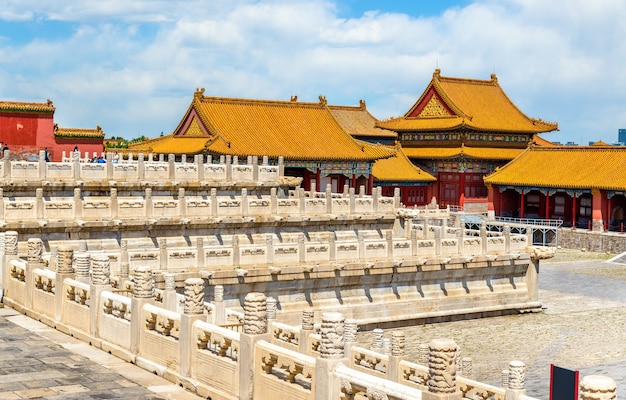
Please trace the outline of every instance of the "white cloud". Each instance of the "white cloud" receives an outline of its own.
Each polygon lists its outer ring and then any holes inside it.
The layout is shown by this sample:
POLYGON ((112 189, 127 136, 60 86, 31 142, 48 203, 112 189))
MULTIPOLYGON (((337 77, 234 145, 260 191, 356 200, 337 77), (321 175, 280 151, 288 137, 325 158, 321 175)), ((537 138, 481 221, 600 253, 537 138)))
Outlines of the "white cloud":
POLYGON ((0 86, 3 97, 30 101, 51 97, 57 107, 55 118, 70 126, 101 126, 111 135, 167 133, 175 128, 187 107, 196 87, 206 87, 206 95, 282 99, 297 94, 302 101, 316 101, 320 93, 336 104, 358 104, 358 99, 365 99, 371 112, 379 118, 401 115, 416 101, 438 65, 446 76, 486 79, 495 71, 504 90, 527 115, 559 122, 562 131, 547 138, 561 141, 616 140, 617 128, 625 126, 626 78, 621 70, 626 58, 626 27, 619 18, 626 14, 626 3, 616 0, 587 2, 580 0, 479 0, 463 8, 454 8, 437 17, 425 18, 396 13, 368 12, 356 18, 338 18, 333 2, 305 1, 150 1, 146 0, 62 1, 9 0, 0 13, 0 19, 40 29, 30 40, 14 39, 9 32, 0 32, 0 76, 8 78, 0 86), (66 36, 44 31, 49 20, 66 25, 66 36))

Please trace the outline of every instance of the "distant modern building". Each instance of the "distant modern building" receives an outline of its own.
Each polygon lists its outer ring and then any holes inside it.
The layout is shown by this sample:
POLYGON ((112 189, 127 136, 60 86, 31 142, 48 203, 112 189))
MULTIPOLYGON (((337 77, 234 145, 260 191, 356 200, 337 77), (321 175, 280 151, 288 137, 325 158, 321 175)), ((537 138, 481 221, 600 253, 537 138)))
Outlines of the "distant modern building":
POLYGON ((622 145, 626 145, 626 129, 618 129, 618 142, 622 145))

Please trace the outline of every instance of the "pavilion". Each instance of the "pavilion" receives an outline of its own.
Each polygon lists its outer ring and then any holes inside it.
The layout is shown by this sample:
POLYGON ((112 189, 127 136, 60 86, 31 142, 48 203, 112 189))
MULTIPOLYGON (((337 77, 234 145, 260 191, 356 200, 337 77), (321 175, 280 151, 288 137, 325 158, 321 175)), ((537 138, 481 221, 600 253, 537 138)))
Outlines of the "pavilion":
POLYGON ((520 155, 537 134, 558 130, 558 124, 528 117, 511 101, 499 85, 496 75, 492 74, 490 80, 461 79, 441 76, 440 70, 436 69, 430 82, 420 97, 404 116, 378 122, 377 127, 396 132, 405 154, 419 167, 433 174, 437 179, 434 192, 441 206, 458 205, 462 198, 483 198, 487 196, 487 189, 482 178, 520 155))
POLYGON ((330 183, 333 192, 342 192, 344 185, 356 188, 364 185, 371 194, 373 183, 372 166, 376 160, 392 157, 396 151, 393 147, 370 143, 355 139, 346 131, 329 110, 325 97, 320 96, 320 102, 299 102, 295 96, 289 101, 263 100, 204 96, 204 89, 199 89, 195 93, 189 108, 172 134, 131 145, 128 151, 183 155, 205 154, 213 156, 231 155, 241 157, 255 156, 260 157, 266 156, 274 163, 282 156, 285 167, 285 176, 303 177, 302 187, 308 191, 313 185, 321 191, 330 183))

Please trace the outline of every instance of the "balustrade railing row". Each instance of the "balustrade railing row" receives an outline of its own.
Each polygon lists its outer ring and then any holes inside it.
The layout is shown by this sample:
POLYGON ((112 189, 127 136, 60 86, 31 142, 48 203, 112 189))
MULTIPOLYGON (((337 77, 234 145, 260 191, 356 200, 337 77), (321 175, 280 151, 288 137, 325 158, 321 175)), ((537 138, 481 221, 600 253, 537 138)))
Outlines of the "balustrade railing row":
POLYGON ((150 153, 146 159, 143 154, 139 154, 135 160, 130 154, 130 159, 117 162, 113 153, 106 153, 101 162, 87 162, 76 153, 69 157, 64 157, 64 162, 45 162, 45 152, 40 152, 39 160, 35 162, 23 161, 10 161, 10 154, 7 150, 0 165, 0 177, 7 179, 37 180, 41 179, 58 180, 81 180, 85 181, 102 180, 147 181, 164 181, 168 180, 187 181, 256 183, 277 182, 284 173, 284 166, 282 156, 277 161, 277 165, 270 165, 268 157, 263 157, 260 164, 257 157, 248 157, 245 164, 239 162, 238 157, 222 156, 215 164, 211 156, 195 155, 190 163, 185 155, 181 157, 181 161, 177 162, 175 156, 171 154, 165 159, 162 154, 156 161, 150 153))

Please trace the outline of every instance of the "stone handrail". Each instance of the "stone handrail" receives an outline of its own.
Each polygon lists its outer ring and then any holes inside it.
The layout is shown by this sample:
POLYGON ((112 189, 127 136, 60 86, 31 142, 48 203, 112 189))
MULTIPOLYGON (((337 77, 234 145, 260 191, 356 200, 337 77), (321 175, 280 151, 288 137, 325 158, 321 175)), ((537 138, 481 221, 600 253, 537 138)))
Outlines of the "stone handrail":
POLYGON ((207 218, 213 218, 216 224, 228 218, 253 222, 255 217, 269 217, 279 221, 287 221, 300 217, 326 216, 336 218, 343 215, 347 216, 378 215, 393 218, 393 198, 380 197, 370 198, 362 205, 358 206, 349 200, 355 197, 343 200, 350 202, 350 206, 338 206, 335 200, 296 198, 282 199, 277 196, 275 188, 271 189, 271 195, 249 195, 245 188, 239 194, 228 196, 218 195, 216 189, 211 189, 209 196, 186 193, 185 189, 179 188, 177 196, 153 195, 150 188, 143 190, 143 195, 137 196, 118 195, 117 187, 110 187, 110 196, 85 196, 82 189, 75 187, 73 197, 44 197, 44 188, 36 189, 35 197, 6 197, 0 190, 0 220, 6 223, 29 222, 38 226, 45 226, 51 223, 71 221, 78 226, 85 226, 96 222, 100 224, 104 222, 112 226, 119 226, 136 221, 147 221, 152 224, 162 222, 186 224, 203 221, 207 218))
POLYGON ((389 356, 380 353, 375 351, 356 346, 352 346, 350 350, 349 367, 355 370, 375 376, 389 378, 388 374, 389 372, 389 356))
MULTIPOLYGON (((201 321, 194 321, 191 330, 191 338, 192 342, 190 360, 190 376, 198 381, 196 392, 206 398, 239 398, 239 375, 241 359, 240 350, 240 333, 201 321)), ((252 360, 245 360, 242 362, 252 362, 252 360)))
MULTIPOLYGON (((391 238, 391 231, 385 233, 386 238, 368 238, 377 232, 359 232, 358 237, 340 235, 327 242, 314 237, 307 238, 302 235, 282 238, 288 241, 278 242, 272 234, 265 235, 264 243, 239 243, 247 238, 236 235, 222 237, 223 245, 207 244, 199 239, 198 244, 184 247, 170 245, 167 240, 158 240, 156 244, 151 241, 133 240, 134 247, 127 246, 122 250, 102 250, 111 260, 111 266, 114 271, 119 271, 122 264, 128 265, 131 270, 140 265, 150 265, 156 269, 178 271, 207 269, 214 273, 231 273, 244 278, 248 273, 247 267, 271 269, 271 274, 280 274, 283 267, 295 268, 293 264, 298 264, 302 271, 308 272, 330 265, 337 270, 346 269, 344 263, 349 264, 351 269, 357 268, 355 261, 363 265, 358 268, 376 269, 378 264, 391 262, 398 266, 420 266, 426 264, 438 264, 479 262, 485 257, 490 261, 525 258, 527 251, 527 236, 515 234, 487 238, 473 237, 450 239, 391 238)), ((132 289, 132 281, 126 280, 120 289, 132 289)), ((42 257, 49 260, 50 254, 46 253, 42 257)), ((114 277, 115 286, 119 285, 118 278, 114 277)), ((76 248, 80 247, 80 243, 75 243, 76 248)))
POLYGON ((335 369, 334 375, 341 383, 341 395, 352 397, 358 393, 367 398, 384 398, 402 400, 413 400, 422 398, 422 391, 417 389, 406 386, 369 374, 352 369, 347 366, 340 363, 335 369))
POLYGON ((281 346, 288 349, 297 351, 299 348, 300 335, 301 329, 290 325, 275 321, 270 324, 271 343, 281 346))
POLYGON ((256 344, 255 378, 260 380, 259 384, 254 386, 254 398, 263 399, 273 398, 276 393, 273 389, 274 385, 280 385, 282 395, 288 398, 309 399, 313 400, 315 393, 315 385, 316 359, 295 351, 291 351, 265 341, 261 341, 256 344))
MULTIPOLYGON (((457 386, 463 395, 464 398, 475 400, 506 400, 506 389, 494 386, 484 383, 476 381, 457 375, 456 380, 457 386)), ((537 400, 531 397, 526 396, 526 400, 537 400)))
MULTIPOLYGON (((77 329, 84 334, 89 334, 91 327, 90 325, 91 321, 89 314, 91 307, 91 294, 90 285, 70 278, 63 279, 63 293, 65 294, 61 305, 61 322, 70 329, 69 330, 77 329)), ((54 312, 51 314, 54 316, 54 312)))
POLYGON ((64 156, 62 162, 46 162, 44 153, 40 152, 39 160, 35 162, 19 161, 11 161, 9 156, 5 155, 4 161, 0 163, 0 178, 9 179, 42 180, 111 180, 122 179, 127 181, 150 180, 162 181, 167 180, 218 182, 230 181, 255 183, 278 182, 282 176, 283 164, 282 158, 278 158, 278 165, 268 165, 268 157, 263 157, 261 165, 256 157, 249 157, 246 164, 239 164, 237 157, 221 157, 218 164, 214 164, 211 157, 205 158, 201 155, 193 156, 193 162, 187 162, 185 155, 180 162, 175 162, 174 155, 169 155, 166 162, 162 156, 159 161, 154 161, 151 154, 146 161, 143 154, 139 154, 136 160, 131 158, 122 162, 114 162, 113 153, 107 153, 105 163, 86 163, 86 159, 80 159, 77 154, 70 158, 64 156))

